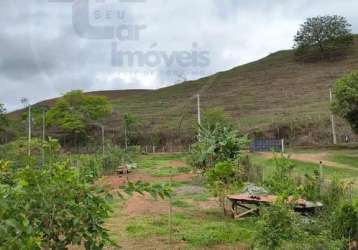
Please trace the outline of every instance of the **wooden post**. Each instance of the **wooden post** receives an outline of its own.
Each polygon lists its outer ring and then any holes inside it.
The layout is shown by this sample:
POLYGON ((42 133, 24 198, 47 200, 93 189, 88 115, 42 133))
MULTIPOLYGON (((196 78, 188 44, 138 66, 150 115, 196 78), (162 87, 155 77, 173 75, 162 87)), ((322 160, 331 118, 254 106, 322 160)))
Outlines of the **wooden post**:
POLYGON ((323 178, 323 163, 321 160, 319 166, 320 176, 322 180, 323 178))
MULTIPOLYGON (((172 211, 173 213, 172 208, 173 210, 172 203, 172 198, 170 195, 169 202, 169 249, 172 249, 172 211)), ((171 190, 172 188, 173 178, 172 171, 172 167, 170 167, 170 185, 169 183, 171 190)))
MULTIPOLYGON (((335 126, 335 120, 333 112, 331 115, 332 134, 333 140, 333 144, 336 145, 337 143, 336 131, 335 126)), ((330 95, 330 102, 331 104, 333 103, 333 99, 332 90, 330 87, 329 91, 330 95)))

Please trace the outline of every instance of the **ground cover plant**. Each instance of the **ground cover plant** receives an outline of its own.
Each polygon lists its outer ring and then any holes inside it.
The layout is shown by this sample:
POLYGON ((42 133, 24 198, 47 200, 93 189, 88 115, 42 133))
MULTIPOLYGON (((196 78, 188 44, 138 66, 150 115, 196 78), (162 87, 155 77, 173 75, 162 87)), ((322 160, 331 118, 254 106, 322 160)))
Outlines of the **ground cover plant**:
MULTIPOLYGON (((43 141, 35 139, 28 145, 21 140, 5 146, 2 152, 0 163, 0 219, 2 223, 0 227, 0 249, 67 249, 71 246, 79 245, 86 249, 102 249, 106 246, 116 245, 110 238, 108 231, 104 226, 112 211, 111 205, 113 196, 95 183, 104 173, 105 161, 104 155, 69 155, 61 153, 61 148, 56 140, 43 141), (23 153, 28 151, 26 146, 31 146, 31 156, 23 153)), ((168 198, 171 192, 167 184, 150 184, 140 181, 123 186, 123 194, 131 195, 135 193, 148 193, 154 197, 168 198)))

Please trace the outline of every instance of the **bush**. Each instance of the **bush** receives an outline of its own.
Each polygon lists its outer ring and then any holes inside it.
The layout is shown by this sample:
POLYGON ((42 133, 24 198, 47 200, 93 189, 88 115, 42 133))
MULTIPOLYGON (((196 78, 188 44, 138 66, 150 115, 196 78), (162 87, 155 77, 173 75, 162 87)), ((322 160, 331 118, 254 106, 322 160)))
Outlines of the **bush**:
POLYGON ((280 194, 286 196, 293 195, 297 193, 296 183, 295 182, 291 174, 295 166, 294 165, 290 160, 291 159, 284 157, 280 157, 282 158, 275 158, 275 163, 274 167, 273 172, 270 177, 266 180, 265 179, 265 184, 269 189, 272 192, 276 194, 280 194))
POLYGON ((238 157, 240 152, 240 143, 239 138, 237 134, 233 129, 229 128, 217 124, 213 130, 204 128, 201 128, 201 132, 200 136, 199 141, 192 146, 192 151, 189 157, 190 164, 196 168, 205 170, 213 166, 218 162, 223 161, 232 160, 238 157))
POLYGON ((337 80, 334 91, 335 93, 335 99, 332 105, 333 111, 347 121, 351 126, 354 132, 358 134, 358 72, 353 72, 337 80))
POLYGON ((124 164, 132 163, 130 152, 126 151, 125 150, 118 147, 109 147, 106 151, 102 158, 103 166, 103 170, 105 174, 110 174, 114 172, 120 166, 124 164))
POLYGON ((104 221, 108 217, 111 210, 107 199, 104 193, 100 190, 88 184, 81 177, 79 171, 71 166, 66 162, 49 165, 43 168, 26 167, 19 170, 14 174, 13 185, 9 185, 5 183, 0 186, 0 220, 4 222, 0 228, 0 246, 5 246, 9 249, 22 249, 25 245, 27 249, 38 249, 42 248, 59 249, 65 249, 70 245, 84 245, 86 249, 101 249, 107 244, 112 243, 107 232, 103 227, 104 221))
POLYGON ((227 195, 231 192, 236 191, 239 189, 241 182, 239 178, 239 168, 237 163, 230 161, 222 162, 217 163, 214 167, 208 170, 206 174, 207 180, 207 185, 208 189, 212 192, 214 196, 219 198, 220 205, 224 208, 226 195, 227 195))
POLYGON ((31 154, 32 155, 28 156, 28 139, 24 138, 21 138, 8 144, 4 145, 0 147, 0 158, 11 162, 12 167, 17 168, 23 167, 27 165, 32 166, 40 166, 49 162, 54 161, 60 151, 61 147, 57 140, 51 138, 47 141, 43 142, 42 140, 35 138, 32 139, 30 144, 31 154))
POLYGON ((298 219, 296 214, 290 208, 285 205, 281 204, 277 204, 263 210, 258 225, 257 231, 255 237, 255 246, 260 249, 277 249, 286 241, 292 241, 296 240, 299 234, 298 227, 298 219))
POLYGON ((332 215, 332 228, 331 226, 332 236, 336 239, 346 239, 348 242, 352 240, 358 240, 358 208, 351 202, 345 202, 340 205, 332 215))

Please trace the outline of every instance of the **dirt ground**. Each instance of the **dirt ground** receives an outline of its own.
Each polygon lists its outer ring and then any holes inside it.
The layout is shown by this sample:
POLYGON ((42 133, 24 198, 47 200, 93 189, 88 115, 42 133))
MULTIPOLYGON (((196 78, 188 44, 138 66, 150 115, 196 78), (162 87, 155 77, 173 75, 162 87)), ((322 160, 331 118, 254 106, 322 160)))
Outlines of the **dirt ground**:
MULTIPOLYGON (((148 239, 138 239, 130 237, 126 230, 127 225, 135 218, 150 216, 161 216, 169 213, 170 205, 169 200, 154 199, 148 194, 145 195, 136 194, 124 201, 119 201, 115 205, 113 217, 108 222, 106 226, 110 231, 113 239, 117 239, 120 244, 120 249, 131 250, 143 249, 146 250, 160 250, 173 249, 177 250, 186 249, 193 249, 188 246, 186 242, 177 241, 173 240, 172 246, 168 245, 169 240, 167 236, 159 237, 152 237, 148 239)), ((145 170, 141 169, 136 169, 127 176, 108 176, 104 177, 99 181, 100 185, 107 187, 110 190, 115 190, 126 184, 128 179, 130 182, 142 181, 151 183, 156 182, 165 182, 170 181, 170 177, 157 177, 153 176, 145 170)), ((191 173, 181 173, 172 177, 172 180, 176 182, 189 182, 175 189, 176 194, 180 197, 190 197, 190 195, 198 195, 206 192, 206 188, 195 184, 195 178, 198 175, 191 173)), ((190 205, 195 207, 199 210, 207 210, 219 208, 219 204, 217 200, 212 197, 205 201, 195 201, 190 198, 186 200, 190 205)), ((220 250, 242 250, 248 248, 238 243, 237 246, 221 245, 209 248, 220 250)), ((186 163, 180 160, 169 161, 170 165, 178 168, 187 166, 186 163)), ((185 212, 185 207, 172 207, 172 212, 185 212)), ((169 163, 163 164, 164 168, 169 163)), ((206 249, 204 248, 194 248, 197 249, 206 249)))
MULTIPOLYGON (((121 186, 124 186, 128 181, 133 182, 141 181, 150 182, 161 182, 170 181, 170 177, 155 177, 143 171, 139 170, 135 170, 134 172, 124 176, 124 175, 120 176, 118 175, 106 176, 99 180, 99 185, 103 186, 107 188, 116 189, 121 186)), ((197 175, 190 173, 186 174, 184 173, 172 177, 172 180, 180 182, 190 181, 197 175)))

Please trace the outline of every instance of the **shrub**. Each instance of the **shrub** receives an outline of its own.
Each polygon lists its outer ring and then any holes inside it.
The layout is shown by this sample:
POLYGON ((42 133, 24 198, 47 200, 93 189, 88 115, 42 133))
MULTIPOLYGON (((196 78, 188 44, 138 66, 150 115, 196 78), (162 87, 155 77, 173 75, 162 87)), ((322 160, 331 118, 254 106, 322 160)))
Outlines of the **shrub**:
POLYGON ((358 72, 353 72, 337 80, 334 91, 335 93, 335 99, 332 106, 333 111, 347 121, 351 126, 354 132, 358 133, 358 72))
POLYGON ((296 240, 299 234, 298 227, 298 219, 296 215, 290 208, 283 204, 277 204, 267 208, 262 211, 262 214, 258 223, 258 226, 254 241, 257 248, 262 249, 277 249, 286 241, 292 241, 296 240))
POLYGON ((237 158, 240 152, 240 147, 239 138, 237 134, 233 129, 221 126, 222 125, 217 124, 213 130, 204 128, 200 129, 201 133, 200 136, 199 141, 192 146, 192 151, 189 157, 190 164, 194 167, 200 169, 206 169, 214 166, 217 162, 231 160, 237 158))
POLYGON ((132 163, 132 158, 129 151, 127 151, 118 147, 109 147, 106 151, 102 158, 103 165, 103 169, 104 173, 108 174, 112 173, 120 166, 124 164, 132 163))
POLYGON ((332 215, 332 223, 331 227, 332 235, 335 239, 345 239, 348 241, 354 240, 358 240, 358 208, 354 206, 353 202, 345 202, 340 205, 332 215))
POLYGON ((217 163, 214 167, 208 170, 206 174, 207 180, 207 185, 208 189, 212 192, 214 196, 219 198, 220 205, 224 208, 226 195, 227 195, 231 192, 238 190, 241 183, 239 177, 239 171, 237 163, 230 161, 222 162, 217 163))
POLYGON ((83 244, 86 249, 101 249, 107 244, 112 243, 107 232, 103 227, 104 221, 108 217, 111 210, 107 199, 104 193, 100 190, 87 184, 80 176, 79 171, 70 166, 67 162, 52 164, 40 169, 29 167, 22 168, 15 173, 13 185, 3 184, 0 187, 0 220, 5 222, 0 228, 0 246, 5 246, 10 249, 21 249, 25 246, 29 246, 29 249, 38 249, 42 248, 59 249, 65 249, 70 245, 78 245, 83 244))
POLYGON ((4 145, 0 147, 0 158, 11 162, 12 167, 17 168, 23 167, 27 165, 32 166, 39 166, 55 161, 58 157, 61 147, 57 140, 50 138, 44 142, 37 138, 33 138, 30 144, 31 154, 32 155, 28 156, 28 139, 24 138, 21 138, 8 144, 4 145))
POLYGON ((296 194, 297 190, 295 182, 291 174, 295 166, 294 165, 290 160, 290 159, 283 156, 280 158, 275 158, 275 163, 273 171, 271 175, 268 179, 265 180, 265 184, 269 189, 272 192, 276 194, 280 194, 286 196, 296 194))

